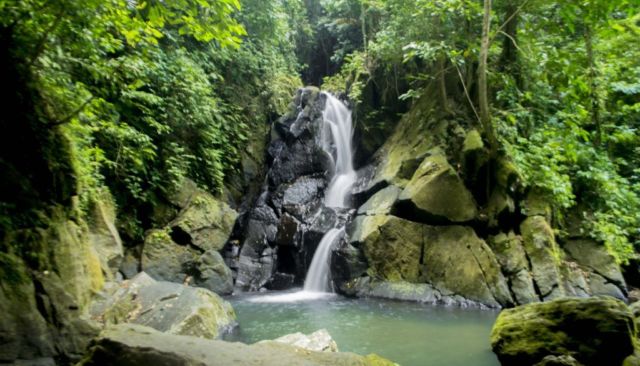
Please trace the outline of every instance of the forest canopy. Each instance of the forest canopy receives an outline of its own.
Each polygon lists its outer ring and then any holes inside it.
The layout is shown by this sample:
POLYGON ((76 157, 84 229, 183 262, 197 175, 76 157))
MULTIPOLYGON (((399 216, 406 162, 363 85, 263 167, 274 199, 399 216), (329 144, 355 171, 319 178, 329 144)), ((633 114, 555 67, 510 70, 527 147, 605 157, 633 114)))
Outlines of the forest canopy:
POLYGON ((3 230, 27 225, 37 218, 23 207, 60 202, 77 192, 83 207, 102 189, 112 192, 125 219, 120 220, 124 237, 139 241, 148 224, 148 209, 186 176, 213 192, 220 192, 239 169, 240 158, 253 131, 283 115, 295 90, 303 84, 313 84, 349 98, 365 128, 382 130, 429 90, 436 90, 442 115, 476 124, 494 154, 509 156, 518 169, 522 185, 540 191, 552 204, 552 215, 561 235, 577 219, 583 232, 605 244, 621 263, 633 258, 640 245, 640 3, 633 0, 572 0, 555 2, 543 0, 180 0, 168 1, 86 0, 0 0, 0 42, 2 48, 5 114, 2 118, 3 129, 20 133, 23 124, 35 137, 31 145, 8 132, 2 138, 2 167, 12 173, 14 184, 7 180, 2 199, 3 230), (49 194, 39 184, 53 185, 61 192, 49 194), (42 164, 41 175, 27 171, 42 164), (44 155, 46 162, 37 163, 37 155, 44 155))

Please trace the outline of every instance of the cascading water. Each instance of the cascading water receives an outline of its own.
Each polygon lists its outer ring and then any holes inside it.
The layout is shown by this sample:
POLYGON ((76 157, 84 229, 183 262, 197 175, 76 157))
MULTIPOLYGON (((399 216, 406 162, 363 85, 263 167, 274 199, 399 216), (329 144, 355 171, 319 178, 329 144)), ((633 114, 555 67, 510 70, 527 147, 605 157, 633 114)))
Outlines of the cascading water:
MULTIPOLYGON (((325 93, 326 101, 323 113, 323 124, 321 137, 321 145, 324 151, 330 156, 334 168, 330 183, 325 193, 324 207, 341 208, 348 208, 352 188, 355 183, 357 176, 353 166, 352 133, 353 135, 351 112, 346 105, 332 95, 325 93)), ((315 252, 304 283, 303 291, 285 295, 256 297, 253 301, 260 302, 283 302, 316 299, 330 295, 329 278, 329 258, 332 246, 344 232, 344 226, 339 224, 325 233, 315 252)))
MULTIPOLYGON (((356 173, 353 167, 352 140, 352 122, 351 113, 341 101, 329 94, 325 94, 326 100, 323 116, 322 147, 331 157, 334 165, 334 172, 327 190, 326 190, 324 203, 326 207, 342 208, 347 207, 351 190, 356 180, 356 173), (335 155, 332 153, 335 148, 335 155)), ((304 290, 311 292, 326 292, 329 288, 329 258, 331 247, 339 236, 344 232, 344 228, 333 228, 326 233, 320 242, 315 253, 304 284, 304 290)))

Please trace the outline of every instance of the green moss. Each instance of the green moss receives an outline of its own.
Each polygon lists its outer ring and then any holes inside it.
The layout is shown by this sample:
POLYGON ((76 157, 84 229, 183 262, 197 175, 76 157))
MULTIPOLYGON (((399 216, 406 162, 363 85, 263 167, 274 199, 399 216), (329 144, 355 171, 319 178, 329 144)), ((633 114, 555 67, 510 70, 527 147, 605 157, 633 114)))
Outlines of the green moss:
POLYGON ((634 349, 636 332, 633 315, 623 302, 609 297, 595 297, 586 299, 568 298, 542 303, 532 304, 501 311, 491 332, 491 346, 497 354, 503 366, 528 365, 535 364, 548 355, 569 355, 586 365, 619 365, 634 349))
POLYGON ((21 285, 30 283, 30 276, 25 271, 24 262, 14 255, 0 252, 0 278, 3 284, 6 284, 12 287, 16 287, 21 285))

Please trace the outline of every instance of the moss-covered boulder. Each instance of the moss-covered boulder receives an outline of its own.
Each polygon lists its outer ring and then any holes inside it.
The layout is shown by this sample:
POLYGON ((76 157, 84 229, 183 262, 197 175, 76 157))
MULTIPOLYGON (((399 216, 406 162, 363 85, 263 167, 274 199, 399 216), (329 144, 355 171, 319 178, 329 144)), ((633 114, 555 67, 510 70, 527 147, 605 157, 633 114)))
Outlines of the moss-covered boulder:
POLYGON ((411 216, 420 221, 429 223, 452 222, 465 222, 474 219, 477 214, 476 203, 473 196, 468 190, 456 172, 449 163, 445 155, 440 151, 436 151, 424 159, 400 195, 398 202, 397 215, 405 217, 411 216))
POLYGON ((486 243, 477 237, 472 228, 460 226, 447 226, 445 227, 434 227, 425 232, 424 242, 426 243, 422 257, 424 279, 445 294, 455 294, 489 306, 503 306, 513 303, 505 278, 493 253, 486 243))
POLYGON ((543 216, 534 216, 526 218, 521 224, 520 227, 523 239, 523 245, 531 266, 531 274, 538 289, 540 297, 544 300, 551 300, 564 296, 565 294, 560 267, 562 260, 562 254, 555 240, 554 232, 551 227, 543 216))
POLYGON ((111 365, 132 366, 158 364, 163 365, 198 365, 221 366, 236 365, 293 366, 391 366, 395 364, 376 355, 360 356, 352 353, 330 352, 316 352, 277 342, 262 342, 251 345, 202 339, 162 333, 141 325, 124 324, 108 328, 96 339, 90 352, 80 365, 87 366, 104 366, 111 365))
POLYGON ((636 333, 633 314, 623 302, 609 297, 595 297, 586 299, 566 298, 543 303, 531 304, 502 311, 494 324, 491 336, 491 345, 503 366, 523 366, 534 365, 540 362, 547 356, 570 356, 585 366, 621 365, 624 359, 634 352, 634 340, 636 333))
POLYGON ((351 225, 350 244, 363 249, 369 267, 368 274, 374 278, 391 282, 429 283, 444 296, 459 296, 489 306, 501 306, 512 302, 505 278, 500 271, 500 267, 491 250, 486 243, 477 237, 471 228, 459 226, 451 226, 435 227, 406 220, 390 215, 375 215, 371 216, 358 216, 351 225))
POLYGON ((222 249, 227 241, 230 235, 238 215, 229 205, 205 192, 199 191, 192 195, 186 207, 179 213, 178 217, 169 224, 172 230, 173 239, 180 244, 186 245, 189 244, 193 245, 204 251, 212 249, 218 251, 222 249))
POLYGON ((143 272, 132 279, 124 282, 114 289, 101 300, 95 302, 91 310, 92 316, 105 325, 124 323, 133 323, 145 325, 166 333, 193 336, 212 339, 220 337, 236 325, 235 314, 230 304, 212 292, 205 289, 191 287, 163 281, 156 281, 143 272))
POLYGON ((166 230, 155 229, 148 232, 144 243, 141 258, 141 269, 156 279, 179 283, 183 283, 192 272, 193 265, 198 257, 198 253, 188 246, 175 244, 166 230))

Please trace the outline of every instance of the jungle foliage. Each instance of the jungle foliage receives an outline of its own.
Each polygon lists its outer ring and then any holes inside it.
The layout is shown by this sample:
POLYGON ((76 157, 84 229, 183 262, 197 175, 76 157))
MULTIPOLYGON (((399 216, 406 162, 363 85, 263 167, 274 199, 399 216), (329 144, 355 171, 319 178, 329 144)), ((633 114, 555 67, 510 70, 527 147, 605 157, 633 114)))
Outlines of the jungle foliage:
MULTIPOLYGON (((29 132, 17 130, 16 135, 31 134, 38 136, 34 145, 46 145, 54 139, 65 140, 65 153, 55 152, 44 157, 47 172, 56 170, 55 165, 69 165, 65 180, 74 195, 79 195, 81 205, 86 204, 97 191, 107 188, 113 193, 123 213, 124 233, 139 239, 145 226, 141 221, 149 212, 143 212, 187 176, 213 192, 221 192, 227 176, 235 173, 246 140, 253 127, 267 122, 283 112, 293 92, 300 84, 290 24, 302 5, 296 0, 224 0, 130 1, 124 0, 88 1, 2 0, 0 4, 2 44, 6 52, 2 63, 17 77, 5 85, 3 93, 34 101, 20 111, 26 120, 5 116, 5 126, 28 125, 29 132)), ((3 226, 29 225, 30 218, 22 219, 22 207, 33 203, 18 202, 9 197, 2 200, 3 226)), ((3 158, 3 169, 18 171, 30 161, 21 159, 20 146, 14 146, 15 159, 3 158)), ((26 170, 17 174, 23 183, 37 179, 26 170)), ((41 194, 32 201, 44 200, 59 204, 60 199, 41 194)), ((19 136, 13 136, 8 130, 6 147, 19 136)), ((29 195, 28 191, 39 191, 27 188, 13 196, 29 195)))
POLYGON ((464 116, 481 129, 487 142, 496 141, 496 153, 510 156, 516 163, 525 187, 541 189, 553 204, 555 222, 562 229, 570 216, 580 216, 583 232, 606 245, 619 261, 627 262, 640 247, 640 77, 640 7, 637 1, 574 0, 561 2, 541 0, 453 0, 431 1, 377 0, 338 0, 323 2, 325 16, 333 20, 324 26, 333 36, 336 56, 342 64, 338 72, 324 79, 325 87, 348 95, 355 105, 365 102, 362 98, 364 88, 375 88, 387 105, 398 99, 415 100, 427 89, 436 88, 440 95, 442 112, 452 118, 464 116), (487 71, 490 108, 490 125, 483 127, 480 80, 483 16, 488 7, 490 20, 487 71))

